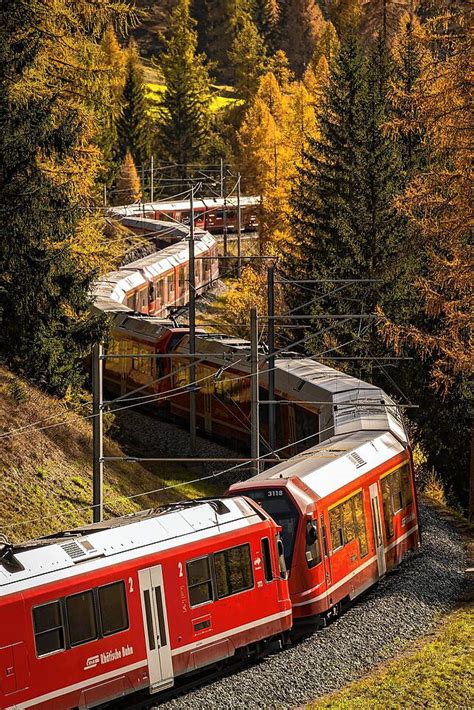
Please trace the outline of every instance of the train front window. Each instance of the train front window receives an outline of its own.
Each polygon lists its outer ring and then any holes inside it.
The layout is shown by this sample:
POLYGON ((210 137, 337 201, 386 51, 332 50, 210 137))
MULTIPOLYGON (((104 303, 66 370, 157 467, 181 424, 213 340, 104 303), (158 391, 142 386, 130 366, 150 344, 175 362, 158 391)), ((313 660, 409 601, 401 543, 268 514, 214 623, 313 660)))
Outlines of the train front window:
POLYGON ((283 543, 286 568, 290 570, 295 537, 298 520, 298 511, 286 492, 281 489, 265 489, 245 491, 243 494, 260 504, 263 508, 273 519, 278 525, 282 527, 281 538, 283 543))

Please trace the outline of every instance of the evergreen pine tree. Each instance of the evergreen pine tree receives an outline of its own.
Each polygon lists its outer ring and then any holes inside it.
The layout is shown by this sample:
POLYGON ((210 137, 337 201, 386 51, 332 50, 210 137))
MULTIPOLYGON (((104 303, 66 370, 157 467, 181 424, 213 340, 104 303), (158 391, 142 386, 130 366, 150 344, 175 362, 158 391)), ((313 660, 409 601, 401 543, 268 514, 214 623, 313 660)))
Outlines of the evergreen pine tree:
POLYGON ((258 29, 265 40, 267 48, 272 55, 276 51, 278 42, 280 11, 280 6, 278 0, 256 0, 256 17, 258 29))
MULTIPOLYGON (((377 279, 376 283, 355 284, 324 299, 322 307, 327 312, 337 314, 353 313, 362 310, 372 314, 380 303, 400 318, 409 305, 409 272, 413 265, 406 239, 405 221, 394 209, 392 203, 400 183, 400 162, 394 142, 385 134, 384 127, 388 117, 388 96, 389 62, 383 42, 378 42, 368 60, 355 33, 351 33, 342 44, 337 60, 333 63, 328 87, 318 119, 321 137, 311 142, 304 165, 299 172, 294 199, 294 231, 298 242, 299 256, 293 264, 298 273, 305 273, 314 278, 377 279)), ((316 343, 314 347, 338 347, 345 343, 353 343, 344 353, 369 354, 383 347, 374 328, 366 330, 366 324, 353 321, 339 321, 328 336, 316 343)))
POLYGON ((258 88, 260 78, 264 71, 266 55, 264 43, 256 25, 249 11, 240 11, 235 20, 235 35, 229 55, 229 59, 234 70, 235 84, 237 90, 247 104, 253 98, 258 88))
POLYGON ((208 149, 211 123, 210 102, 210 82, 203 55, 196 54, 197 38, 194 21, 189 15, 189 0, 180 0, 171 18, 165 51, 161 58, 161 66, 166 86, 157 124, 157 140, 160 152, 164 159, 178 163, 180 175, 185 177, 187 164, 198 162, 203 159, 208 149))
POLYGON ((122 108, 117 127, 121 155, 124 156, 129 150, 136 164, 141 164, 150 156, 151 128, 148 113, 148 103, 143 68, 140 62, 137 45, 132 41, 127 50, 127 57, 125 73, 125 79, 122 97, 122 108))
POLYGON ((100 180, 109 186, 115 178, 116 172, 120 163, 120 151, 117 124, 122 108, 122 97, 125 80, 125 69, 126 57, 118 42, 113 26, 110 23, 105 32, 101 44, 101 48, 104 59, 104 63, 107 70, 103 78, 110 83, 110 100, 102 105, 97 111, 101 128, 98 136, 97 143, 102 152, 104 165, 100 180))
POLYGON ((97 121, 93 107, 105 100, 100 39, 114 12, 113 3, 77 0, 72 13, 69 2, 47 0, 41 2, 22 0, 13 4, 3 0, 0 4, 0 306, 2 321, 0 347, 1 357, 9 366, 52 391, 63 394, 71 387, 79 386, 83 379, 81 362, 93 343, 103 336, 102 323, 91 314, 90 286, 95 274, 92 262, 82 249, 88 245, 94 252, 94 259, 101 248, 101 222, 86 213, 94 192, 94 179, 100 166, 98 150, 92 145, 96 139, 97 121))

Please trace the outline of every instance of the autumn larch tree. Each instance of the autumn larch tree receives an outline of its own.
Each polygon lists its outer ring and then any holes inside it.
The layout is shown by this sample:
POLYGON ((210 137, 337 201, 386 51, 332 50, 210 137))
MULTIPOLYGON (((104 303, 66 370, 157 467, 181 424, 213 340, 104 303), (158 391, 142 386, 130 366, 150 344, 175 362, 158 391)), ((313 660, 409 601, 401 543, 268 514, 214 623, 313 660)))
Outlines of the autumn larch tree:
POLYGON ((282 21, 281 40, 282 46, 288 57, 291 68, 299 79, 313 56, 316 42, 324 27, 324 19, 316 0, 286 0, 282 21))
POLYGON ((420 233, 427 260, 427 270, 414 284, 424 318, 401 323, 386 314, 385 336, 397 353, 416 352, 422 358, 435 396, 424 422, 430 463, 442 474, 448 488, 453 485, 463 504, 467 504, 469 488, 469 515, 474 518, 474 481, 471 461, 471 477, 469 485, 469 454, 472 438, 472 413, 470 409, 472 378, 472 308, 473 296, 471 223, 472 217, 472 96, 469 71, 473 40, 469 24, 470 10, 468 4, 460 4, 447 14, 444 5, 440 6, 440 15, 425 26, 426 35, 417 34, 426 49, 430 49, 435 61, 427 62, 422 74, 412 89, 412 111, 408 116, 410 134, 424 133, 430 144, 430 160, 423 171, 414 175, 397 203, 400 210, 420 233))
POLYGON ((102 104, 97 110, 97 115, 101 126, 97 140, 97 144, 102 152, 104 167, 98 179, 106 185, 113 184, 121 159, 117 125, 122 109, 122 97, 125 81, 125 74, 126 54, 121 48, 112 24, 107 27, 102 40, 101 47, 106 71, 105 75, 110 85, 110 100, 102 104))
POLYGON ((116 188, 114 192, 114 203, 118 205, 129 204, 136 202, 141 198, 141 188, 140 181, 134 161, 130 151, 127 151, 119 172, 116 183, 116 188))

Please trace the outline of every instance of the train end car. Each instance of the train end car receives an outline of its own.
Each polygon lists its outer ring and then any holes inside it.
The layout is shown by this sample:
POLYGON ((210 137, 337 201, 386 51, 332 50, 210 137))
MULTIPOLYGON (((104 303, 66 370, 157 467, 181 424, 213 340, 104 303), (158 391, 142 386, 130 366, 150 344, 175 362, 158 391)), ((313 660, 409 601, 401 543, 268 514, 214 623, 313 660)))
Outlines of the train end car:
POLYGON ((189 501, 72 530, 20 546, 0 544, 0 707, 17 710, 35 707, 45 710, 94 707, 140 690, 156 693, 172 686, 177 677, 222 662, 235 655, 250 653, 287 634, 292 624, 292 611, 277 525, 256 503, 242 497, 189 501))
POLYGON ((245 495, 259 503, 281 527, 295 622, 312 622, 323 623, 384 576, 387 571, 397 566, 409 551, 417 549, 420 543, 416 498, 410 449, 388 431, 372 432, 363 431, 334 437, 251 479, 230 486, 230 494, 245 495))

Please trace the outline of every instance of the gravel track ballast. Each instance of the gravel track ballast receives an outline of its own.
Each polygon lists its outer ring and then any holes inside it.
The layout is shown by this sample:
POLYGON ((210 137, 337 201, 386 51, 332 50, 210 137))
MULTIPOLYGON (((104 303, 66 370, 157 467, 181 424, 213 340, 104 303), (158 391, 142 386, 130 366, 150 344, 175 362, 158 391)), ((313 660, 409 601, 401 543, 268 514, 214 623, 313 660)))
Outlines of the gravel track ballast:
POLYGON ((325 629, 315 632, 297 644, 241 671, 190 692, 186 695, 158 705, 162 708, 197 709, 289 708, 303 704, 324 694, 338 689, 360 676, 376 664, 392 657, 414 639, 430 631, 441 613, 451 610, 462 593, 465 553, 462 539, 449 523, 442 519, 433 508, 420 504, 423 540, 421 551, 410 556, 399 569, 389 574, 366 596, 325 629))

